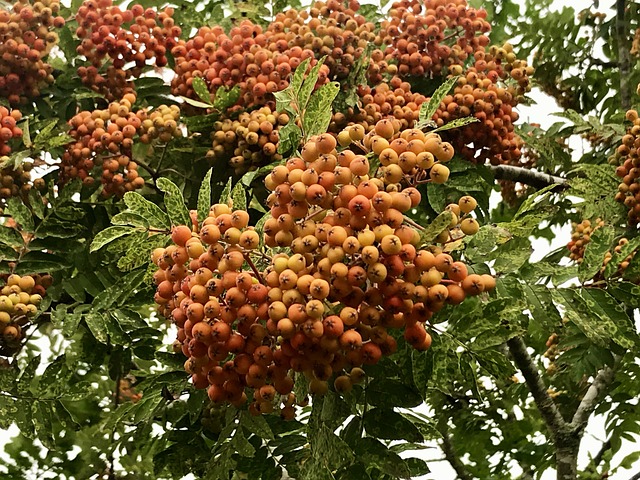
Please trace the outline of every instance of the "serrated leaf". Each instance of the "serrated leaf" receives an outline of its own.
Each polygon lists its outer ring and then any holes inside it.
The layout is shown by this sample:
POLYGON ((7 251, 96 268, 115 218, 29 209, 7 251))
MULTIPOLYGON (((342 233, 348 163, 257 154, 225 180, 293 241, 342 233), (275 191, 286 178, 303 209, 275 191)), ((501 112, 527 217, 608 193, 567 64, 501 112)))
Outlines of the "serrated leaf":
POLYGON ((247 411, 241 411, 239 419, 242 426, 252 433, 263 439, 268 439, 272 440, 275 438, 273 432, 266 421, 263 416, 253 416, 247 411))
POLYGON ((167 213, 173 225, 184 225, 191 226, 192 223, 189 211, 185 204, 185 200, 181 190, 177 185, 167 178, 159 178, 156 182, 159 189, 165 193, 164 202, 167 209, 167 213))
POLYGON ((321 134, 326 132, 332 117, 332 105, 339 91, 340 87, 338 82, 330 82, 322 86, 312 95, 304 112, 303 119, 303 130, 304 134, 307 139, 315 135, 321 134))
POLYGON ((191 99, 191 98, 186 97, 182 96, 181 99, 190 105, 199 108, 207 109, 211 108, 211 104, 191 99))
POLYGON ((31 212, 27 206, 17 197, 12 197, 7 200, 7 205, 5 209, 5 212, 13 217, 16 222, 21 225, 22 229, 26 231, 33 231, 34 227, 33 217, 31 212))
POLYGON ((118 213, 111 218, 111 223, 114 225, 119 225, 123 226, 125 225, 142 228, 148 228, 149 224, 147 220, 140 214, 128 211, 118 213))
POLYGON ((602 347, 606 347, 609 344, 611 336, 615 335, 617 329, 612 321, 604 322, 594 314, 587 305, 583 298, 576 292, 570 289, 552 289, 551 292, 553 299, 565 307, 564 315, 572 322, 595 344, 602 347))
POLYGON ((419 116, 418 125, 426 125, 431 122, 433 116, 439 107, 444 98, 457 82, 459 77, 455 75, 455 77, 450 78, 437 88, 428 102, 424 102, 421 106, 419 116))
POLYGON ((91 253, 95 252, 101 249, 101 248, 117 239, 131 234, 137 231, 131 227, 127 226, 111 226, 100 232, 95 236, 91 244, 90 249, 91 253))
POLYGON ((591 238, 585 249, 583 260, 578 269, 578 278, 582 283, 594 277, 602 268, 605 255, 612 246, 615 235, 615 229, 611 226, 607 225, 597 229, 592 233, 591 238))
POLYGON ((320 69, 324 63, 326 57, 322 57, 311 69, 309 73, 304 80, 298 91, 294 93, 296 94, 297 104, 301 112, 305 112, 308 108, 312 93, 318 81, 318 76, 320 69))
POLYGON ((478 118, 470 116, 467 117, 459 118, 451 121, 438 128, 434 129, 433 132, 440 132, 453 129, 458 128, 474 123, 479 122, 478 118))
POLYGON ((381 377, 376 377, 371 380, 367 387, 366 392, 368 401, 371 405, 390 408, 395 407, 410 408, 415 407, 421 404, 423 399, 419 392, 400 381, 381 377))
POLYGON ((210 106, 212 106, 210 93, 206 83, 201 77, 192 77, 192 87, 194 91, 202 101, 210 106))
POLYGON ((364 422, 365 428, 368 434, 377 438, 392 440, 404 440, 412 442, 420 442, 425 440, 413 423, 398 413, 391 409, 379 408, 376 407, 366 412, 364 416, 364 422))
POLYGON ((234 187, 231 193, 231 197, 232 205, 233 210, 246 210, 247 205, 246 204, 246 190, 240 181, 234 187))
POLYGON ((124 201, 130 211, 140 215, 150 224, 148 225, 154 228, 159 229, 169 230, 171 226, 169 216, 159 207, 154 203, 148 200, 138 193, 134 192, 127 192, 124 196, 124 201))
POLYGON ((294 121, 291 120, 279 130, 278 153, 282 155, 295 151, 298 147, 302 138, 302 130, 296 125, 294 121))
POLYGON ((438 235, 448 228, 451 223, 452 218, 452 213, 448 211, 444 211, 437 216, 424 230, 420 232, 420 244, 428 243, 433 241, 438 235))
POLYGON ((237 453, 244 457, 252 457, 255 453, 255 448, 249 442, 244 435, 243 428, 237 428, 231 440, 231 442, 235 449, 237 453))
POLYGON ((41 194, 35 188, 31 188, 28 195, 29 203, 33 212, 39 219, 43 219, 45 215, 45 206, 41 194))
POLYGON ((233 184, 232 182, 232 178, 229 178, 221 194, 219 199, 219 203, 225 203, 229 205, 230 205, 231 201, 231 192, 233 184))
POLYGON ((0 242, 11 247, 15 248, 24 246, 24 240, 18 231, 14 228, 7 227, 3 225, 0 225, 0 242))
POLYGON ((101 343, 107 343, 107 330, 104 317, 101 313, 93 312, 85 314, 84 319, 85 321, 95 339, 101 343))
POLYGON ((225 112, 228 108, 236 104, 240 97, 240 88, 238 84, 229 89, 225 88, 217 88, 215 96, 213 103, 213 107, 217 110, 221 112, 225 112))
POLYGON ((197 213, 198 222, 202 222, 208 215, 210 210, 211 204, 211 178, 213 171, 212 167, 207 173, 204 178, 200 187, 198 195, 197 209, 198 215, 197 213))

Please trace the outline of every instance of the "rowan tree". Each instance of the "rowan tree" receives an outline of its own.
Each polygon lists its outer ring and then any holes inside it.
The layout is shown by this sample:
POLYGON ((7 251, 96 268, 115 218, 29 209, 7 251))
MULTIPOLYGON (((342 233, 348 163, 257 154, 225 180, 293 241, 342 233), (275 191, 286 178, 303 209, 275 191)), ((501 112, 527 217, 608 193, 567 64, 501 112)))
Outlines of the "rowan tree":
POLYGON ((640 288, 640 149, 639 88, 640 13, 636 4, 619 0, 610 12, 597 4, 553 11, 551 1, 411 0, 362 5, 356 0, 245 2, 115 3, 111 0, 4 2, 0 15, 0 427, 15 433, 3 447, 0 473, 8 478, 206 478, 385 479, 426 477, 445 461, 460 479, 537 478, 555 474, 558 480, 624 478, 636 460, 640 417, 637 410, 640 288), (557 103, 558 121, 547 129, 520 117, 535 88, 557 103), (586 444, 598 418, 605 418, 605 438, 586 444), (544 241, 560 247, 540 254, 544 241))

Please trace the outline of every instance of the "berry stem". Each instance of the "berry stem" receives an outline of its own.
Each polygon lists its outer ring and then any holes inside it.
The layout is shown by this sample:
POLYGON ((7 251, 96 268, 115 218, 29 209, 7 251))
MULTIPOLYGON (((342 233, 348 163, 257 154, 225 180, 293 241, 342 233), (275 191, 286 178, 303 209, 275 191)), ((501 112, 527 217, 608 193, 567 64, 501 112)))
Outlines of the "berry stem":
POLYGON ((258 270, 253 262, 247 252, 242 252, 243 256, 245 260, 249 265, 251 269, 261 284, 266 285, 266 283, 261 274, 258 270))
POLYGON ((404 215, 403 218, 404 222, 413 227, 421 231, 424 231, 425 229, 426 228, 420 225, 410 218, 408 216, 404 215))

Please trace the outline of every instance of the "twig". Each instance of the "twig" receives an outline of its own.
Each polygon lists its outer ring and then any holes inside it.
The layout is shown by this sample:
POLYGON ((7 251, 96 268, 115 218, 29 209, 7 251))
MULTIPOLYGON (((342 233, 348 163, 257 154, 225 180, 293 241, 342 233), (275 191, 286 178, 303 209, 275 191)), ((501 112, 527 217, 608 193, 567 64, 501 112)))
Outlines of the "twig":
POLYGON ((615 375, 614 370, 610 366, 606 366, 598 372, 579 405, 572 419, 570 426, 576 433, 581 434, 585 428, 590 417, 597 405, 601 397, 613 380, 615 375))
POLYGON ((499 180, 506 180, 518 182, 538 188, 542 188, 551 185, 555 184, 563 186, 567 185, 567 180, 561 177, 551 175, 522 167, 507 165, 491 165, 489 167, 493 173, 495 178, 499 180))
POLYGON ((425 230, 425 227, 422 226, 417 223, 413 220, 407 216, 405 216, 407 215, 403 216, 403 221, 417 229, 421 231, 425 230))
POLYGON ((452 442, 452 439, 448 431, 441 432, 443 436, 442 441, 442 447, 446 458, 456 472, 457 475, 460 480, 473 480, 473 476, 468 472, 466 466, 462 462, 459 457, 452 442))
POLYGON ((251 269, 261 284, 266 285, 266 283, 261 274, 258 270, 253 262, 247 252, 242 252, 243 256, 245 260, 249 265, 251 269))
POLYGON ((626 0, 616 0, 616 20, 615 29, 618 48, 618 62, 620 81, 620 97, 621 105, 624 110, 628 110, 631 105, 631 97, 629 81, 630 73, 630 52, 628 46, 628 41, 627 34, 628 30, 626 18, 626 0))
POLYGON ((533 360, 527 351, 527 347, 521 337, 517 336, 507 341, 508 346, 515 363, 521 371, 532 394, 535 402, 549 430, 554 441, 558 438, 560 432, 565 429, 566 423, 562 417, 557 407, 549 395, 545 384, 533 360))

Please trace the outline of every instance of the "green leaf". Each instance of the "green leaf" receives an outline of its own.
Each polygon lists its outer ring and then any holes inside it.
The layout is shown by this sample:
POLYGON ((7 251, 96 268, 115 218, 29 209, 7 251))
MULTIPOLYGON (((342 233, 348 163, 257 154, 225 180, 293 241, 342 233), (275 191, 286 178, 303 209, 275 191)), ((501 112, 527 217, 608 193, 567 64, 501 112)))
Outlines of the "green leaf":
MULTIPOLYGON (((318 81, 318 75, 321 67, 324 63, 326 57, 322 57, 310 71, 304 80, 296 95, 297 103, 301 112, 305 112, 308 108, 312 93, 318 81)), ((295 72, 301 67, 299 65, 295 72)))
POLYGON ((592 279, 602 268, 605 255, 612 247, 615 235, 615 229, 611 226, 607 225, 597 229, 592 233, 590 242, 586 246, 583 260, 578 269, 578 279, 583 283, 587 280, 592 279))
POLYGON ((586 336, 591 341, 598 346, 605 347, 609 344, 611 337, 616 334, 617 329, 615 325, 612 321, 604 321, 595 314, 580 295, 579 293, 570 289, 559 289, 551 289, 551 294, 555 301, 561 304, 565 307, 564 315, 580 329, 586 336))
POLYGON ((474 123, 479 122, 478 118, 470 116, 466 117, 455 119, 445 124, 444 125, 433 130, 433 132, 440 132, 453 129, 458 128, 474 123))
POLYGON ((14 228, 7 227, 3 225, 0 225, 0 243, 10 246, 15 248, 24 246, 25 243, 24 240, 18 231, 14 228))
POLYGON ((364 464, 370 467, 374 467, 393 478, 398 478, 407 479, 411 478, 411 473, 408 467, 402 458, 397 453, 393 452, 385 445, 378 440, 373 438, 368 437, 360 440, 357 444, 355 450, 356 457, 364 464))
POLYGON ((159 207, 154 203, 148 200, 138 193, 134 192, 127 192, 124 196, 124 201, 129 210, 143 217, 152 228, 169 230, 171 226, 169 216, 159 207))
POLYGON ((16 222, 21 225, 22 229, 30 232, 34 230, 34 223, 32 214, 28 207, 24 204, 20 198, 16 197, 12 197, 7 200, 5 212, 13 217, 16 222))
POLYGON ((275 438, 271 429, 263 416, 253 416, 247 411, 241 411, 239 416, 240 424, 249 431, 254 434, 263 439, 273 440, 275 438))
POLYGON ((246 210, 247 207, 246 202, 246 190, 244 186, 243 186, 241 182, 237 182, 232 191, 231 194, 232 210, 246 210))
POLYGON ((182 96, 181 99, 190 105, 199 108, 207 109, 211 108, 211 104, 191 99, 191 98, 186 97, 182 96))
POLYGON ((243 428, 237 428, 231 440, 231 442, 235 449, 237 453, 244 457, 252 457, 255 453, 255 448, 249 442, 244 435, 243 428))
POLYGON ((95 312, 90 312, 84 316, 85 321, 91 332, 96 340, 102 343, 107 343, 107 331, 105 317, 101 313, 95 312))
POLYGON ((496 259, 494 266, 495 270, 499 273, 510 273, 518 271, 527 261, 530 257, 532 252, 531 242, 528 238, 518 237, 514 237, 494 250, 487 258, 496 259))
POLYGON ((159 178, 157 181, 158 188, 165 193, 164 201, 170 220, 171 218, 172 225, 184 225, 191 226, 192 223, 189 211, 185 204, 185 200, 181 190, 177 185, 167 178, 159 178))
POLYGON ((278 153, 282 155, 295 151, 298 147, 302 138, 302 130, 297 126, 293 120, 291 120, 279 130, 278 153))
POLYGON ((232 178, 229 178, 221 194, 219 199, 219 203, 226 203, 227 205, 231 205, 231 193, 233 184, 232 182, 232 178))
POLYGON ((210 210, 211 204, 211 176, 213 172, 213 167, 207 173, 204 178, 200 187, 198 195, 197 209, 198 215, 198 223, 202 222, 208 215, 210 210))
POLYGON ((622 245, 619 252, 614 251, 612 257, 606 266, 604 272, 604 277, 608 278, 617 273, 620 267, 620 263, 626 260, 628 256, 639 249, 640 249, 640 235, 630 240, 626 244, 622 245))
POLYGON ((91 244, 90 249, 91 253, 95 252, 101 249, 101 248, 117 239, 131 234, 135 232, 136 230, 128 226, 111 226, 100 232, 95 236, 91 244))
POLYGON ((147 229, 149 226, 148 222, 142 215, 128 211, 118 213, 111 218, 111 223, 114 225, 125 225, 147 229))
POLYGON ((200 77, 192 77, 192 87, 194 91, 202 101, 212 107, 211 99, 211 95, 207 86, 206 82, 200 77))
POLYGON ((446 80, 443 84, 438 87, 428 102, 424 102, 421 106, 419 114, 418 126, 417 128, 428 125, 432 120, 433 116, 439 107, 444 98, 457 82, 459 77, 455 76, 446 80))
POLYGON ((444 211, 437 216, 420 234, 420 244, 429 243, 431 242, 451 224, 452 217, 452 213, 448 211, 444 211))
POLYGON ((213 107, 217 110, 221 112, 225 112, 228 108, 236 104, 240 98, 240 88, 238 84, 229 89, 225 88, 217 88, 215 96, 213 103, 213 107))
POLYGON ((417 391, 398 380, 390 379, 382 377, 376 377, 370 381, 366 389, 366 393, 368 401, 371 405, 390 408, 395 407, 411 408, 420 405, 423 401, 422 397, 417 391))
POLYGON ((627 314, 622 306, 610 295, 605 290, 597 288, 582 288, 580 293, 585 302, 587 307, 596 315, 600 318, 602 324, 606 326, 610 323, 615 324, 615 330, 611 328, 611 337, 614 342, 626 349, 632 349, 640 345, 640 338, 636 332, 634 324, 627 314))
POLYGON ((29 200, 29 204, 33 212, 39 219, 43 219, 45 216, 45 205, 43 202, 42 196, 40 194, 35 188, 30 188, 28 196, 29 200))
POLYGON ((410 421, 400 414, 391 409, 381 408, 374 408, 365 412, 364 419, 365 430, 368 434, 377 438, 392 440, 404 440, 412 442, 420 442, 425 440, 415 425, 410 421))
POLYGON ((304 134, 307 139, 315 135, 321 134, 326 132, 332 117, 332 105, 340 89, 339 82, 330 82, 320 87, 311 97, 303 117, 303 130, 304 134))

